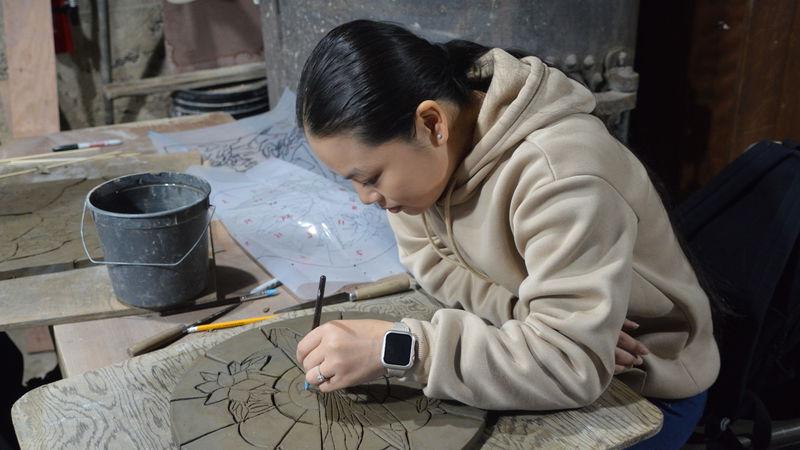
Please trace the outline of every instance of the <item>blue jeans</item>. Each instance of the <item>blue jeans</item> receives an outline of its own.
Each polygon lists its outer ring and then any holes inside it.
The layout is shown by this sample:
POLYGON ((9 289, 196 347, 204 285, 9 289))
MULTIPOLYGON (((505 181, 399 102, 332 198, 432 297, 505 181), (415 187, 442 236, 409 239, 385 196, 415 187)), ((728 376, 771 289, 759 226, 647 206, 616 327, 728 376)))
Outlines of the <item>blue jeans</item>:
POLYGON ((702 416, 707 398, 707 390, 695 396, 683 399, 671 400, 649 398, 648 400, 657 406, 663 413, 664 418, 662 428, 657 434, 646 440, 633 445, 630 449, 643 450, 680 449, 689 439, 702 416))

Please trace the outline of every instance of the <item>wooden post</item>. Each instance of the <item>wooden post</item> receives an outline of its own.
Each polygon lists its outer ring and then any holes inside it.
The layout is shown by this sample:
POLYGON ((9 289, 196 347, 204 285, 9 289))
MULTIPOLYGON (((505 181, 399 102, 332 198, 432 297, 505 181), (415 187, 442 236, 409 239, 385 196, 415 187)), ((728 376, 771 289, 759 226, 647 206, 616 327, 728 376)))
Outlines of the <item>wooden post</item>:
POLYGON ((16 138, 59 132, 58 98, 57 94, 51 4, 50 0, 2 0, 4 36, 8 73, 8 79, 3 81, 0 90, 5 117, 12 136, 16 138))

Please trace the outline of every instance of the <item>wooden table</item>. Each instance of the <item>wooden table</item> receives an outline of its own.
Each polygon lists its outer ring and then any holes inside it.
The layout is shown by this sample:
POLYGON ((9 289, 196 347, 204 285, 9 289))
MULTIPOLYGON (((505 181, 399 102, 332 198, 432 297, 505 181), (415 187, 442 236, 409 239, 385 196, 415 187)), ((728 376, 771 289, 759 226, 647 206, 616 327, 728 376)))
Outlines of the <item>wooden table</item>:
MULTIPOLYGON (((167 348, 68 378, 37 389, 27 394, 14 405, 12 412, 15 427, 22 449, 76 448, 155 449, 175 447, 170 428, 169 401, 171 391, 186 370, 209 348, 239 333, 260 326, 255 324, 245 327, 193 335, 167 348)), ((660 410, 615 379, 607 391, 592 405, 581 409, 534 414, 493 414, 483 433, 483 447, 495 449, 552 448, 575 449, 622 448, 651 436, 660 429, 662 418, 660 410)), ((331 306, 331 310, 357 310, 425 320, 430 318, 437 307, 422 293, 413 291, 376 300, 331 306)), ((281 317, 295 317, 308 311, 287 314, 281 317)))
MULTIPOLYGON (((228 123, 233 120, 228 114, 214 113, 200 116, 192 116, 85 129, 17 140, 0 147, 0 158, 46 153, 54 145, 72 142, 119 138, 124 140, 124 145, 100 150, 132 152, 137 156, 78 164, 53 170, 48 174, 28 174, 0 180, 0 304, 5 312, 0 318, 0 330, 52 325, 62 372, 66 377, 127 359, 126 347, 174 324, 194 321, 211 313, 214 309, 164 317, 120 303, 114 296, 106 267, 90 265, 84 255, 79 230, 81 205, 86 192, 104 180, 132 172, 170 170, 182 171, 203 161, 198 154, 155 155, 147 133, 151 131, 169 132, 228 123)), ((218 282, 200 301, 241 294, 270 277, 233 240, 221 224, 214 220, 212 228, 218 282)), ((279 296, 246 304, 226 315, 226 320, 261 314, 267 305, 275 309, 297 303, 294 297, 282 290, 279 296)), ((100 257, 101 251, 92 222, 87 219, 86 242, 91 253, 100 257)))
POLYGON ((144 153, 152 153, 156 151, 152 145, 148 136, 148 131, 153 131, 166 133, 206 127, 228 123, 234 120, 228 113, 210 113, 201 115, 143 121, 66 131, 40 136, 16 139, 3 144, 0 148, 0 158, 7 158, 49 152, 52 147, 57 145, 98 140, 115 139, 120 139, 124 141, 123 145, 111 148, 115 150, 128 151, 136 151, 144 153))
MULTIPOLYGON (((120 309, 118 315, 127 315, 132 317, 116 317, 105 319, 67 323, 55 325, 53 329, 62 376, 69 377, 127 360, 126 349, 135 343, 177 324, 192 322, 222 308, 201 310, 162 317, 154 314, 132 316, 128 307, 124 312, 120 309)), ((267 272, 252 260, 230 236, 221 223, 213 221, 214 246, 218 268, 218 281, 223 297, 241 295, 271 277, 267 272), (238 275, 233 276, 234 269, 238 275)), ((245 303, 229 313, 221 320, 231 320, 262 315, 267 307, 272 311, 298 303, 297 298, 283 288, 279 288, 280 295, 245 303)))
MULTIPOLYGON (((13 413, 18 437, 23 448, 169 448, 174 446, 169 426, 168 403, 170 391, 193 361, 211 347, 229 337, 256 326, 191 335, 162 350, 131 359, 126 354, 126 347, 176 323, 192 321, 213 311, 206 310, 165 317, 156 316, 121 304, 113 297, 104 267, 80 268, 74 252, 55 263, 56 273, 30 272, 28 261, 15 275, 25 278, 0 281, 24 298, 42 297, 41 290, 59 280, 58 293, 73 302, 53 315, 45 317, 40 307, 18 309, 18 316, 0 321, 0 329, 23 325, 52 324, 60 363, 65 379, 30 392, 14 406, 13 413)), ((616 380, 597 402, 587 408, 552 413, 497 416, 483 434, 486 448, 614 448, 629 445, 653 434, 661 427, 661 413, 657 408, 616 380)), ((146 133, 150 130, 166 132, 224 123, 232 120, 226 114, 213 114, 197 118, 171 119, 74 131, 16 141, 0 148, 0 158, 42 152, 56 144, 97 139, 124 138, 126 151, 154 152, 146 133)), ((217 265, 226 269, 218 272, 218 287, 224 296, 242 293, 270 277, 262 268, 246 255, 219 223, 212 225, 217 265)), ((386 313, 401 317, 430 318, 436 308, 422 292, 412 292, 369 302, 334 307, 386 313)), ((229 313, 228 319, 260 315, 268 305, 273 310, 298 302, 296 298, 283 291, 279 296, 248 303, 229 313)), ((0 289, 0 302, 7 301, 9 289, 0 289)))

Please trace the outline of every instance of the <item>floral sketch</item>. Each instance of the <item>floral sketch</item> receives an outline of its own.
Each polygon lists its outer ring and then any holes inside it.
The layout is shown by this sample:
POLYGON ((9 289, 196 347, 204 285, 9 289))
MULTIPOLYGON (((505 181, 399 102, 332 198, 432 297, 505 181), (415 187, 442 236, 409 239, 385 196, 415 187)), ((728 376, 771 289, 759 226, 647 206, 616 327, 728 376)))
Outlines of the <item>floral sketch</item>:
POLYGON ((201 381, 192 386, 196 396, 172 399, 173 427, 182 446, 195 445, 206 448, 245 446, 242 448, 305 448, 382 449, 386 448, 413 449, 414 435, 440 420, 457 418, 475 421, 471 436, 479 430, 483 420, 461 415, 467 407, 446 405, 439 401, 426 398, 417 387, 391 383, 386 378, 350 389, 326 394, 302 388, 305 375, 294 359, 295 348, 302 335, 291 329, 265 327, 248 333, 261 333, 265 341, 258 350, 241 359, 225 361, 213 356, 205 360, 195 373, 201 381), (218 426, 197 427, 203 420, 192 421, 187 417, 195 414, 203 418, 210 413, 218 426), (177 415, 186 415, 187 421, 177 420, 177 415))

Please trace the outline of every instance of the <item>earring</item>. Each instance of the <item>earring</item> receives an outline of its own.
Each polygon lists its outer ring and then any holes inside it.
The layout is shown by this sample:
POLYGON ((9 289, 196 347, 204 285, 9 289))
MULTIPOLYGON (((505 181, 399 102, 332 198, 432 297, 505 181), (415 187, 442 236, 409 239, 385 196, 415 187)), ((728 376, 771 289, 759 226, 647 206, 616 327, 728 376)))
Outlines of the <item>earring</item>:
POLYGON ((441 133, 437 133, 436 137, 438 137, 436 138, 440 140, 442 139, 442 135, 441 133))

